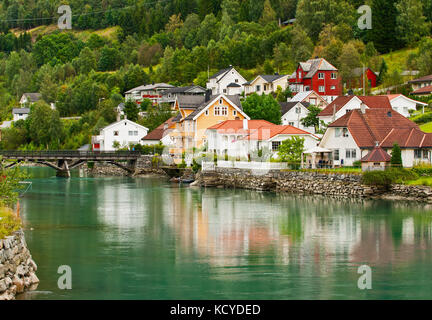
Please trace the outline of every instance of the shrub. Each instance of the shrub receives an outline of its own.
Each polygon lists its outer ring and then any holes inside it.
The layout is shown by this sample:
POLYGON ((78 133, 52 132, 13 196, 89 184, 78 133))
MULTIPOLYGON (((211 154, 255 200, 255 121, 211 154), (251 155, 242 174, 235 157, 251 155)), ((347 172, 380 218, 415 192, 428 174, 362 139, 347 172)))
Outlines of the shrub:
POLYGON ((201 168, 201 166, 194 158, 192 164, 192 169, 194 173, 197 173, 201 168))
POLYGON ((11 209, 5 208, 0 208, 0 239, 4 239, 3 238, 10 235, 15 231, 19 230, 21 227, 21 222, 20 220, 11 209))
POLYGON ((356 168, 361 168, 361 161, 354 161, 353 163, 353 167, 356 168))
POLYGON ((366 185, 372 185, 388 187, 394 183, 405 183, 405 182, 418 179, 418 175, 414 172, 401 168, 390 168, 384 171, 370 171, 363 173, 362 179, 362 183, 366 185))
POLYGON ((87 162, 87 166, 89 169, 93 169, 95 164, 93 161, 89 161, 87 162))
POLYGON ((134 145, 131 149, 132 149, 139 152, 143 155, 149 155, 158 154, 162 154, 165 146, 161 144, 153 145, 144 145, 136 144, 138 145, 134 145))
POLYGON ((420 176, 432 176, 432 165, 424 163, 421 163, 416 165, 410 170, 420 176))

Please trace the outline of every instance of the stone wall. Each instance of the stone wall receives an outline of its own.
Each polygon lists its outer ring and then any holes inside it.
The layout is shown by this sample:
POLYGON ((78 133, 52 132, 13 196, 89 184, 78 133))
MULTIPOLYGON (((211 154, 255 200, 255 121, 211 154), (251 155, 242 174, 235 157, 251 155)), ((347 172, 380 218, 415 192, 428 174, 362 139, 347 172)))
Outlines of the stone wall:
POLYGON ((197 175, 197 181, 193 184, 208 187, 240 188, 266 191, 287 192, 305 194, 319 194, 328 196, 343 197, 381 198, 423 201, 432 203, 432 192, 429 187, 417 186, 395 185, 391 186, 390 190, 376 186, 369 186, 361 184, 361 175, 357 174, 324 173, 314 172, 290 171, 269 171, 262 174, 244 169, 216 168, 216 171, 204 171, 197 175))
POLYGON ((22 231, 16 231, 13 235, 0 240, 0 300, 10 300, 14 299, 16 295, 25 291, 36 289, 39 280, 35 274, 37 267, 31 256, 26 244, 24 234, 22 231))
MULTIPOLYGON (((125 176, 130 175, 128 172, 112 164, 101 162, 95 162, 93 168, 88 168, 87 164, 83 165, 84 170, 89 174, 93 176, 125 176)), ((152 162, 153 156, 149 155, 142 155, 138 160, 136 166, 136 171, 134 175, 135 176, 152 174, 165 175, 164 171, 153 167, 152 162)))

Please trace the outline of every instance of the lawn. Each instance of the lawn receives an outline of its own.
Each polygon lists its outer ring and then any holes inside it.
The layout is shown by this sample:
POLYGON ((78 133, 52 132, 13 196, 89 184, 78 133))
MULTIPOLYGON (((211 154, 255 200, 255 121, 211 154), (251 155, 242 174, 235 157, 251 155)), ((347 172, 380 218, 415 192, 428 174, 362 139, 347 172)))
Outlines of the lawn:
POLYGON ((425 132, 428 133, 432 133, 432 122, 427 122, 429 123, 426 123, 420 126, 420 129, 425 132))
POLYGON ((21 226, 21 224, 20 220, 11 209, 0 207, 0 239, 4 239, 3 238, 10 235, 15 231, 19 230, 21 226))
POLYGON ((411 185, 417 185, 428 186, 432 186, 432 177, 430 176, 426 176, 428 177, 422 177, 416 180, 406 182, 406 184, 411 185))
MULTIPOLYGON (((381 56, 385 61, 387 65, 388 69, 388 73, 392 73, 395 69, 399 69, 401 71, 402 71, 406 69, 406 61, 408 56, 412 53, 416 53, 418 50, 418 48, 405 48, 400 50, 399 50, 382 55, 381 56)), ((377 72, 380 70, 376 70, 377 72)))

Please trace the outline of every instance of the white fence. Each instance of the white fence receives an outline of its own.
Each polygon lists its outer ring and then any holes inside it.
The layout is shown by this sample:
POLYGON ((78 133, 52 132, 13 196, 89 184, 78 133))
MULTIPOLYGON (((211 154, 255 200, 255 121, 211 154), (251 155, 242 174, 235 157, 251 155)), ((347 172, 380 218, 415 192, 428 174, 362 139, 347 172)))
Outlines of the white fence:
POLYGON ((256 162, 234 161, 222 161, 218 160, 217 165, 213 162, 202 162, 202 171, 210 171, 215 170, 216 167, 221 168, 232 168, 240 169, 263 170, 280 170, 289 168, 287 163, 263 162, 256 162))

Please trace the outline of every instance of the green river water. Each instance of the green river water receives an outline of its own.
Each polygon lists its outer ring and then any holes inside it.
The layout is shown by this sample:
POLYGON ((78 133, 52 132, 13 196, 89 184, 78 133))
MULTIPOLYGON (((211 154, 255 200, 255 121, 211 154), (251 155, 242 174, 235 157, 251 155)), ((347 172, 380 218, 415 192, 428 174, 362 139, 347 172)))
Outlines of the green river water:
POLYGON ((244 190, 200 189, 184 187, 170 183, 162 178, 101 178, 79 177, 77 171, 71 179, 56 178, 54 170, 42 168, 28 169, 34 175, 32 188, 20 199, 27 243, 38 268, 39 286, 37 291, 21 295, 19 299, 432 299, 432 206, 400 202, 335 199, 315 196, 285 195, 244 190), (365 264, 372 268, 372 290, 360 290, 357 286, 359 266, 365 264), (57 285, 58 268, 63 265, 71 266, 72 273, 72 290, 60 290, 57 285))

